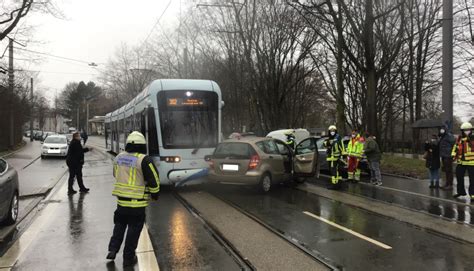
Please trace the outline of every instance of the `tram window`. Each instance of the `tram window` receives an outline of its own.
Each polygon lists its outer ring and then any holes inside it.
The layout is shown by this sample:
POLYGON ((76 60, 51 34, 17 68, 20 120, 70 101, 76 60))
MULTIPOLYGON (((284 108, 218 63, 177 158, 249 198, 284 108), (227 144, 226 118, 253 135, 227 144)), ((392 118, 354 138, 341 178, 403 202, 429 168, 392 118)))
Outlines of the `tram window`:
POLYGON ((146 137, 147 137, 146 129, 145 116, 145 111, 143 111, 143 113, 141 115, 141 122, 140 120, 141 125, 140 129, 142 134, 146 137))
POLYGON ((119 142, 121 143, 125 143, 124 125, 124 119, 122 119, 118 121, 119 123, 118 131, 119 135, 119 142))
POLYGON ((159 151, 157 133, 157 129, 155 115, 154 108, 148 108, 148 136, 149 154, 152 155, 159 155, 159 151))

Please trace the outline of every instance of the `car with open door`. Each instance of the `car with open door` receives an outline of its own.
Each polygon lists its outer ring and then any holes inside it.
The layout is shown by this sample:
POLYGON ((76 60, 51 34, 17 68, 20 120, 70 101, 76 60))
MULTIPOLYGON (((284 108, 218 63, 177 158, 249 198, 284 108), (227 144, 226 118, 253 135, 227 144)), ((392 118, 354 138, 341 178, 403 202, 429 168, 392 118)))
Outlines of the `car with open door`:
POLYGON ((316 138, 308 138, 300 142, 296 147, 294 151, 280 140, 272 138, 254 137, 239 137, 241 138, 232 139, 219 143, 212 155, 206 156, 209 166, 209 180, 213 182, 230 184, 253 185, 257 185, 260 190, 264 192, 268 192, 272 186, 278 183, 286 182, 296 180, 301 183, 305 178, 312 177, 319 174, 318 157, 316 138))
POLYGON ((18 217, 19 201, 19 188, 18 175, 16 170, 7 163, 4 159, 0 158, 0 225, 10 225, 15 223, 18 217))

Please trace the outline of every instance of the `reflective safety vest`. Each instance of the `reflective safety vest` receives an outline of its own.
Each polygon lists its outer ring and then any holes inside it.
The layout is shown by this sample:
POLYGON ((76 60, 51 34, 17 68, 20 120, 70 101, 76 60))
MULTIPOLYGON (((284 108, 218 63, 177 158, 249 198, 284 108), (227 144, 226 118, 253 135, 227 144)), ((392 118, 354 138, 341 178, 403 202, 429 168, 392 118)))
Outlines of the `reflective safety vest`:
POLYGON ((329 161, 335 161, 339 160, 340 157, 345 154, 345 149, 343 144, 342 141, 339 136, 334 137, 333 139, 329 138, 324 141, 324 145, 327 149, 327 156, 326 160, 329 161))
POLYGON ((142 162, 145 157, 145 155, 138 153, 133 153, 123 152, 118 155, 114 161, 114 176, 116 180, 112 194, 113 195, 118 197, 118 205, 125 207, 134 207, 132 208, 145 207, 148 205, 149 194, 145 182, 141 166, 142 162))
POLYGON ((472 139, 468 139, 468 137, 464 137, 464 138, 459 137, 456 143, 453 147, 452 152, 452 157, 456 160, 458 164, 465 165, 474 166, 474 140, 472 139))
POLYGON ((288 140, 285 142, 290 148, 294 149, 296 146, 296 142, 294 140, 290 139, 291 140, 288 140))
POLYGON ((364 145, 364 138, 357 134, 357 135, 355 138, 351 138, 348 144, 346 152, 348 156, 351 156, 361 158, 363 153, 364 145))

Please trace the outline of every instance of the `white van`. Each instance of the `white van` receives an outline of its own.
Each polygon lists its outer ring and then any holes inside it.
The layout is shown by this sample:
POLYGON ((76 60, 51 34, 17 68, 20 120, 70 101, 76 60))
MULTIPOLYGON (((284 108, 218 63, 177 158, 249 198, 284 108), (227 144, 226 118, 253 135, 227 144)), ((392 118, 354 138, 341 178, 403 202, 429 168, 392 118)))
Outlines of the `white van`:
POLYGON ((267 134, 266 138, 267 137, 278 139, 286 143, 287 139, 286 133, 292 131, 294 134, 296 139, 295 139, 297 144, 303 140, 310 137, 310 133, 309 131, 305 129, 300 128, 298 129, 284 129, 273 131, 267 134))

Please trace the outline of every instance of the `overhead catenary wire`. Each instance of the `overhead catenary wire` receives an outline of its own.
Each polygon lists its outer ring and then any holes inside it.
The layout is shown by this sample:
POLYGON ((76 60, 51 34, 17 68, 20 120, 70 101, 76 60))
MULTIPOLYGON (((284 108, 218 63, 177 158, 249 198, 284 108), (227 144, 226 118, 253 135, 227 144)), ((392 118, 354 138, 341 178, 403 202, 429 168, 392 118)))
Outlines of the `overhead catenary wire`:
POLYGON ((157 25, 161 22, 160 21, 164 15, 171 4, 172 2, 172 0, 170 0, 165 8, 153 26, 145 39, 140 46, 140 48, 147 42, 157 25))
POLYGON ((13 47, 16 49, 17 49, 28 52, 32 53, 37 54, 43 55, 60 59, 62 59, 77 62, 81 63, 88 64, 88 65, 92 63, 93 62, 87 61, 76 59, 55 55, 43 52, 36 51, 23 48, 17 47, 13 47))

